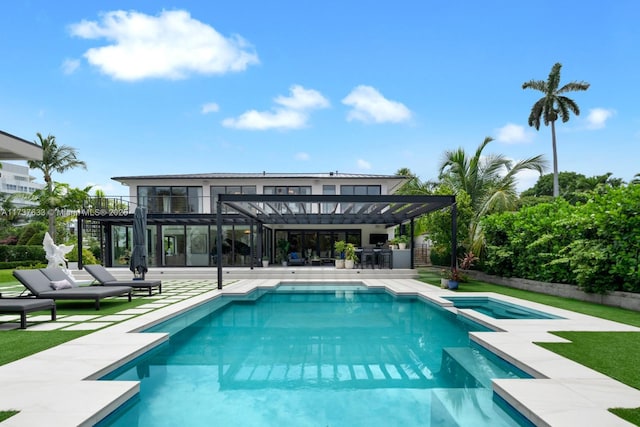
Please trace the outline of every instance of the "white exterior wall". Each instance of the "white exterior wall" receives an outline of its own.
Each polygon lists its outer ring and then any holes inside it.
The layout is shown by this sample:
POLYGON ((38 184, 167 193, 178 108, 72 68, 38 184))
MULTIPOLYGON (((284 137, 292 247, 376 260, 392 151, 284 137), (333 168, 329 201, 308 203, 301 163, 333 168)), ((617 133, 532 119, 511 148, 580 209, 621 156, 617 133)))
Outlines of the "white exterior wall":
MULTIPOLYGON (((9 194, 28 193, 32 193, 37 190, 44 188, 44 184, 34 182, 35 178, 29 174, 29 169, 27 166, 17 165, 12 163, 2 162, 2 167, 0 170, 0 192, 9 194)), ((23 198, 14 198, 13 202, 16 207, 31 206, 37 205, 37 202, 21 199, 23 198)))

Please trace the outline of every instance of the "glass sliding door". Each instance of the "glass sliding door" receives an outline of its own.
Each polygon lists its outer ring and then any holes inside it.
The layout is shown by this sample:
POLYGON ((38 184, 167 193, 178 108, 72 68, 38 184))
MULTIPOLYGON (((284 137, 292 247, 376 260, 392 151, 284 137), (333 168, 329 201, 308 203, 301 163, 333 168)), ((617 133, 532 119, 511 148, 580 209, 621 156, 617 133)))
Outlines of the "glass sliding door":
POLYGON ((186 244, 186 266, 209 266, 209 239, 208 226, 192 226, 190 225, 186 227, 187 246, 186 244))

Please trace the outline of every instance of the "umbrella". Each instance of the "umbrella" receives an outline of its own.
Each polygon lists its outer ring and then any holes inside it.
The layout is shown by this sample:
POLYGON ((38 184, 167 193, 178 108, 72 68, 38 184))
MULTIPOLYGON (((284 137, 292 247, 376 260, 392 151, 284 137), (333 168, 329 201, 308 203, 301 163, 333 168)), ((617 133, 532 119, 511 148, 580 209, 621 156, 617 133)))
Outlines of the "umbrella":
POLYGON ((148 270, 147 265, 146 234, 146 209, 140 206, 135 209, 133 224, 133 250, 130 259, 130 270, 136 275, 141 276, 144 281, 145 274, 148 270))

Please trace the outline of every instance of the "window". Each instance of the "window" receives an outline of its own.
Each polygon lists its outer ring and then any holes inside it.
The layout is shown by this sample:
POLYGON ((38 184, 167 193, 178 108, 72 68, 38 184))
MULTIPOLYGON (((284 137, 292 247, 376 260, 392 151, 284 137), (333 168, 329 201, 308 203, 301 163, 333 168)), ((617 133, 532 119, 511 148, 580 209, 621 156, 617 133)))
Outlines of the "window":
POLYGON ((138 201, 140 205, 148 208, 149 213, 202 213, 202 187, 173 186, 139 186, 137 190, 138 192, 138 201))
MULTIPOLYGON (((211 212, 213 213, 217 212, 216 204, 218 200, 218 194, 256 194, 256 186, 210 186, 211 202, 211 212)), ((227 206, 222 206, 222 214, 235 213, 235 211, 227 206)))
POLYGON ((381 187, 378 185, 341 185, 341 195, 381 195, 381 187))
MULTIPOLYGON (((312 195, 311 186, 263 186, 263 194, 292 195, 312 195)), ((299 203, 295 204, 289 203, 288 204, 282 203, 276 203, 271 206, 277 211, 283 214, 292 213, 296 213, 311 212, 311 203, 299 203)), ((266 206, 264 210, 271 211, 266 206)))
MULTIPOLYGON (((341 195, 381 195, 381 187, 378 185, 341 185, 341 195)), ((365 206, 362 204, 351 204, 353 207, 353 212, 356 212, 362 209, 365 206)), ((342 210, 344 211, 346 208, 343 203, 342 210)))

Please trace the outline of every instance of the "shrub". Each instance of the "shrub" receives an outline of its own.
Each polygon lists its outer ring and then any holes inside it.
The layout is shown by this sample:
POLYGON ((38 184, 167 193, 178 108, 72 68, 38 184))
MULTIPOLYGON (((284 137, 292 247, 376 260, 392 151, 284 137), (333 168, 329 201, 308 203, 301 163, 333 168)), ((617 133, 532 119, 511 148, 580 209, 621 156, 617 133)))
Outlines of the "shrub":
POLYGON ((45 249, 41 246, 9 245, 0 245, 0 261, 3 262, 27 261, 34 262, 46 262, 45 249))

